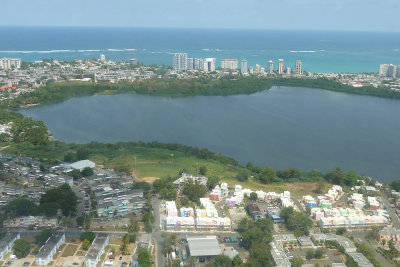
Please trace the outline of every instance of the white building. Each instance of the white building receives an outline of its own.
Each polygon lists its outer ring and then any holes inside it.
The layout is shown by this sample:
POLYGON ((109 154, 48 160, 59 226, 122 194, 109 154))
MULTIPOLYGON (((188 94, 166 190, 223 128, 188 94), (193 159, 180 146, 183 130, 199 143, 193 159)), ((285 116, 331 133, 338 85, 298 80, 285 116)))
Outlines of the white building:
POLYGON ((212 72, 215 71, 216 62, 216 58, 206 58, 204 61, 204 71, 208 72, 212 72))
POLYGON ((247 64, 248 63, 247 60, 242 60, 241 63, 241 72, 242 74, 246 74, 248 73, 248 69, 247 64))
POLYGON ((295 74, 297 75, 301 75, 302 73, 302 61, 300 60, 296 60, 295 74))
POLYGON ((230 58, 223 58, 221 62, 221 68, 224 70, 237 70, 238 68, 238 59, 230 58))
POLYGON ((105 62, 106 58, 104 54, 101 54, 100 57, 99 57, 101 62, 105 62))
POLYGON ((38 253, 35 257, 35 264, 37 265, 46 266, 53 260, 53 256, 55 255, 57 251, 65 242, 65 233, 54 233, 46 242, 40 249, 38 253))
POLYGON ((204 68, 204 60, 201 58, 194 58, 194 69, 197 70, 203 70, 204 68))
POLYGON ((267 72, 268 74, 272 74, 274 73, 274 69, 272 68, 274 68, 274 64, 272 60, 271 59, 268 63, 267 68, 267 72))
POLYGON ((0 262, 4 257, 4 256, 12 250, 14 243, 17 239, 20 239, 20 234, 18 233, 14 233, 10 232, 6 234, 4 238, 0 240, 0 262))
POLYGON ((278 72, 278 74, 283 74, 283 68, 284 60, 283 59, 279 59, 278 72))
POLYGON ((386 77, 388 72, 389 64, 380 64, 379 75, 379 76, 386 77))
POLYGON ((0 61, 0 69, 6 70, 13 69, 11 68, 19 69, 21 66, 21 59, 17 58, 1 58, 0 61))
POLYGON ((188 69, 187 66, 187 53, 175 53, 173 56, 173 69, 177 71, 185 71, 188 69))
POLYGON ((86 266, 93 267, 97 266, 100 260, 101 256, 105 251, 106 246, 109 244, 109 236, 106 234, 98 234, 94 240, 85 257, 84 258, 84 263, 86 266))
POLYGON ((76 169, 80 171, 81 171, 86 168, 95 168, 96 164, 93 162, 89 160, 82 160, 69 164, 68 164, 63 167, 69 168, 76 169))

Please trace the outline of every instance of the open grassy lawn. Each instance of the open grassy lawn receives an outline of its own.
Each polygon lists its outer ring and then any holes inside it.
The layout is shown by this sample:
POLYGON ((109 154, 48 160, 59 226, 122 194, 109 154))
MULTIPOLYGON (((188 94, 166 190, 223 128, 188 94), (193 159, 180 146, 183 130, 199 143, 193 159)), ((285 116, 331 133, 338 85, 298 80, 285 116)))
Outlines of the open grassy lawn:
MULTIPOLYGON (((230 177, 224 177, 221 181, 227 182, 229 187, 233 187, 238 184, 244 188, 248 188, 254 190, 261 190, 265 192, 272 192, 281 193, 286 190, 291 192, 291 197, 298 199, 301 199, 303 195, 309 195, 316 196, 318 195, 315 191, 318 185, 314 182, 305 182, 285 183, 263 184, 255 182, 250 178, 248 181, 242 182, 237 181, 236 178, 230 177)), ((327 184, 327 188, 332 185, 327 184)))
POLYGON ((174 152, 169 150, 153 148, 141 148, 134 152, 121 153, 117 157, 109 158, 101 154, 92 154, 89 158, 98 164, 108 167, 114 167, 118 169, 123 169, 132 170, 133 174, 139 178, 148 177, 156 177, 177 176, 179 172, 184 169, 191 173, 196 174, 201 166, 207 166, 207 175, 220 177, 229 176, 236 176, 240 167, 227 166, 213 160, 205 160, 194 157, 187 156, 180 152, 174 152))
POLYGON ((63 252, 62 257, 66 257, 73 256, 77 249, 78 249, 78 245, 68 244, 64 251, 63 252))

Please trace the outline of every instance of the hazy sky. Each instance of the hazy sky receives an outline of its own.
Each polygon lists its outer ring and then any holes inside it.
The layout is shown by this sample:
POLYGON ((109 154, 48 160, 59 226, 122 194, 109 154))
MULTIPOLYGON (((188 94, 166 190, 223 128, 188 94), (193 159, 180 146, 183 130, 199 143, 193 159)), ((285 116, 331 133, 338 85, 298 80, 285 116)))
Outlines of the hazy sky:
POLYGON ((17 25, 74 26, 100 26, 159 27, 229 28, 282 29, 337 30, 390 31, 400 31, 400 23, 398 18, 400 13, 400 0, 140 0, 0 0, 0 9, 2 10, 0 18, 0 25, 17 25))

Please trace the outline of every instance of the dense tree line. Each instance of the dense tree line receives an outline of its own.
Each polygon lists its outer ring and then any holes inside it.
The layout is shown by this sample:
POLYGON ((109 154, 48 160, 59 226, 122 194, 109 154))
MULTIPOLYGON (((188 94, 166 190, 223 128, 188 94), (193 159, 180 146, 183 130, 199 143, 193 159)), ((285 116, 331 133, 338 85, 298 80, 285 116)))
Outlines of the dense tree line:
POLYGON ((271 219, 263 218, 256 221, 252 220, 245 216, 239 223, 238 227, 238 231, 241 232, 243 239, 242 245, 249 250, 250 255, 247 261, 247 266, 272 266, 271 262, 270 253, 266 253, 271 249, 269 244, 272 240, 272 236, 271 232, 273 229, 273 223, 271 219))
MULTIPOLYGON (((254 174, 255 179, 261 183, 266 184, 276 182, 314 182, 324 180, 331 183, 341 185, 353 186, 357 184, 357 180, 361 178, 354 171, 350 171, 346 173, 341 169, 339 168, 328 170, 325 174, 318 170, 313 170, 309 172, 302 172, 296 168, 288 168, 284 170, 279 170, 275 171, 273 168, 268 166, 264 169, 254 165, 251 163, 246 164, 247 170, 254 174)), ((249 173, 241 171, 237 177, 238 181, 243 181, 248 179, 249 173)), ((400 189, 400 182, 399 187, 400 189)))
POLYGON ((294 234, 298 237, 301 236, 305 235, 309 235, 309 229, 312 227, 313 223, 311 219, 304 213, 300 212, 294 210, 293 207, 285 207, 287 208, 282 208, 281 211, 280 215, 284 220, 288 230, 295 232, 294 234))

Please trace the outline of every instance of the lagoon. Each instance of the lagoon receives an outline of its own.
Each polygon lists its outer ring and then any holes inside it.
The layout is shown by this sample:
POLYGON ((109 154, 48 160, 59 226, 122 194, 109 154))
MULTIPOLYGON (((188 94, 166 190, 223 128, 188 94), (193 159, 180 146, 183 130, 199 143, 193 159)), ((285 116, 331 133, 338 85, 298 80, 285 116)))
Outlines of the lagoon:
POLYGON ((21 110, 22 114, 45 123, 56 139, 67 142, 85 143, 93 141, 103 142, 134 141, 176 143, 208 148, 212 151, 222 153, 232 157, 244 164, 250 161, 260 167, 271 166, 276 169, 295 167, 305 171, 315 169, 325 171, 331 168, 338 167, 376 178, 387 182, 400 177, 400 101, 368 96, 353 95, 309 88, 273 87, 272 89, 249 95, 221 96, 202 96, 179 98, 172 98, 142 95, 131 93, 112 95, 99 95, 75 98, 61 103, 40 106, 21 110))

